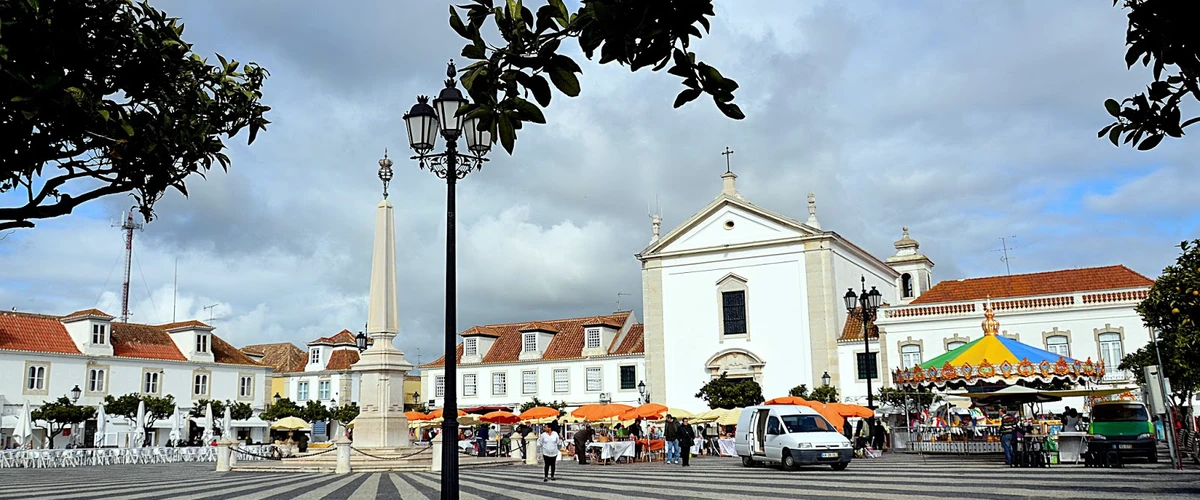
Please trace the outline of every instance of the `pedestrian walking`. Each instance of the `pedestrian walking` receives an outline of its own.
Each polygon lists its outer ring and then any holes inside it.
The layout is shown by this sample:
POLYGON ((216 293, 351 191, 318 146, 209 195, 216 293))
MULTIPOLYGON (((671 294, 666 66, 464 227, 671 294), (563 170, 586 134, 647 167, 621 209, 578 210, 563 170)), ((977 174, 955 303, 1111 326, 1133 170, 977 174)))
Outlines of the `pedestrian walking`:
POLYGON ((682 424, 677 428, 678 442, 677 449, 681 447, 682 467, 689 466, 689 461, 692 448, 695 442, 695 433, 687 418, 681 420, 682 424))
POLYGON ((664 435, 667 458, 667 463, 680 463, 680 452, 678 438, 678 428, 673 416, 668 413, 664 427, 664 435))
POLYGON ((1001 441, 1005 457, 1005 461, 1006 465, 1012 465, 1014 457, 1013 448, 1016 429, 1016 421, 1015 417, 1008 413, 1005 408, 1001 407, 1000 411, 1001 419, 1001 425, 999 431, 1001 435, 1001 441))
POLYGON ((482 424, 477 432, 478 452, 478 457, 487 457, 487 448, 489 437, 489 426, 486 424, 482 424))
POLYGON ((542 456, 544 463, 544 482, 551 480, 555 480, 554 476, 556 467, 556 461, 561 453, 559 447, 559 435, 549 426, 545 426, 542 433, 538 439, 538 448, 542 456))

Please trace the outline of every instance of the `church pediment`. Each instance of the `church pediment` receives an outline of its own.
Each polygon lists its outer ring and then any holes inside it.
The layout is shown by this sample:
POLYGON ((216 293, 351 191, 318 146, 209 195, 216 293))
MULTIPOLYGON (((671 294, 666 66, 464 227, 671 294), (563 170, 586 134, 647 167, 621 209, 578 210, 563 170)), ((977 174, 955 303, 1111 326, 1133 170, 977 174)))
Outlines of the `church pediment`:
POLYGON ((665 253, 761 242, 814 235, 820 232, 809 226, 731 197, 721 196, 702 211, 695 215, 645 250, 642 255, 665 253))

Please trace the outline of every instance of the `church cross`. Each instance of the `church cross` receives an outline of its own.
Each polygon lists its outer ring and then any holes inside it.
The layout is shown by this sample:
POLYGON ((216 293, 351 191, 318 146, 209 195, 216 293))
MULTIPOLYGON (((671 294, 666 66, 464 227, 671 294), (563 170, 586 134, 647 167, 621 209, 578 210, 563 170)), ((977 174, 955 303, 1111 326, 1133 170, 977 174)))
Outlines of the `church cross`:
POLYGON ((727 163, 727 173, 731 173, 730 160, 730 156, 735 152, 727 146, 721 154, 726 157, 727 163))

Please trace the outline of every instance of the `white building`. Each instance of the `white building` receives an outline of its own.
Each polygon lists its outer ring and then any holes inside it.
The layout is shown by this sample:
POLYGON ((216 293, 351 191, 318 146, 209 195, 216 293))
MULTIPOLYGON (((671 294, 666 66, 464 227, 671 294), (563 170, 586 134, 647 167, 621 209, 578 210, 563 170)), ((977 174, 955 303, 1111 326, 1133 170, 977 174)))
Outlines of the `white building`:
MULTIPOLYGON (((872 341, 872 351, 880 352, 884 365, 882 385, 891 385, 891 373, 898 369, 908 368, 954 349, 983 335, 980 325, 989 296, 1000 325, 1000 334, 1032 346, 1082 361, 1104 361, 1106 373, 1103 383, 1133 383, 1133 374, 1116 369, 1123 356, 1149 343, 1151 335, 1134 308, 1148 293, 1152 280, 1124 266, 1112 266, 959 280, 943 281, 905 304, 881 308, 877 319, 878 339, 872 341)), ((843 369, 850 369, 855 363, 854 353, 862 351, 861 325, 856 329, 847 327, 839 347, 843 369)), ((841 395, 859 400, 866 399, 865 383, 839 385, 841 395)))
MULTIPOLYGON (((183 412, 190 410, 196 400, 206 399, 249 403, 256 412, 264 409, 270 367, 257 363, 215 335, 214 328, 196 320, 155 326, 113 321, 113 317, 93 308, 61 316, 15 312, 0 312, 0 372, 9 376, 0 378, 0 422, 5 446, 9 443, 20 412, 26 400, 34 407, 70 394, 76 386, 82 391, 77 404, 96 406, 108 395, 115 397, 133 393, 161 396, 172 395, 183 412)), ((105 439, 106 445, 125 445, 133 429, 122 417, 110 416, 105 439)), ((248 421, 234 423, 240 434, 260 442, 264 437, 266 423, 254 418, 248 421)), ((165 443, 172 426, 168 419, 155 422, 152 443, 165 443)), ((92 443, 96 423, 92 421, 85 425, 85 443, 92 443)), ((60 435, 53 444, 57 447, 65 446, 71 438, 60 435)), ((44 428, 34 432, 35 443, 44 442, 44 428)), ((189 429, 181 430, 186 438, 189 429)))
MULTIPOLYGON (((704 410, 704 403, 693 396, 703 384, 725 372, 729 378, 752 378, 761 384, 765 398, 787 395, 788 389, 803 383, 813 388, 827 371, 835 384, 855 374, 840 367, 838 342, 847 316, 842 296, 849 287, 859 291, 863 277, 868 289, 875 286, 886 297, 895 297, 903 274, 833 231, 823 230, 816 216, 815 198, 809 194, 809 218, 803 223, 752 204, 736 190, 734 173, 723 174, 723 190, 710 204, 659 239, 659 218, 654 216, 652 244, 637 255, 642 267, 648 382, 654 401, 695 411, 704 410)), ((922 287, 921 276, 910 272, 907 283, 922 287)))
MULTIPOLYGON (((608 401, 637 405, 639 398, 638 384, 646 377, 642 340, 642 326, 632 312, 619 312, 610 315, 567 319, 475 326, 461 333, 464 341, 458 345, 456 353, 458 360, 457 401, 460 409, 485 406, 516 407, 535 398, 543 402, 562 401, 572 406, 608 401)), ((431 408, 443 406, 445 383, 444 357, 421 366, 421 389, 431 408)))

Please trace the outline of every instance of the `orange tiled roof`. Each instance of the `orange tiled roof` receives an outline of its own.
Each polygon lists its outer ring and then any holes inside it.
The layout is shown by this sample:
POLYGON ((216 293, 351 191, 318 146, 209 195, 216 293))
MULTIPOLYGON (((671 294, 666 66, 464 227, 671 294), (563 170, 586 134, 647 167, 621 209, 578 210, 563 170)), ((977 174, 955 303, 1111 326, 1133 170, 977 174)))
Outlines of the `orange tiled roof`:
POLYGON ((557 333, 559 330, 553 325, 549 323, 540 321, 535 321, 528 323, 519 329, 521 332, 536 331, 544 331, 553 333, 557 333))
POLYGON ((215 335, 211 335, 211 349, 216 363, 257 366, 266 366, 255 361, 230 344, 215 335))
POLYGON ((75 343, 60 322, 58 317, 45 315, 16 312, 0 312, 0 349, 73 354, 81 354, 75 343))
POLYGON ((360 359, 359 352, 355 349, 338 349, 333 351, 325 368, 327 370, 347 370, 360 359))
POLYGON ((173 341, 163 328, 140 324, 113 322, 111 326, 111 340, 115 356, 182 361, 187 361, 173 341))
POLYGON ((591 326, 608 326, 616 328, 620 328, 623 326, 623 322, 617 322, 612 319, 612 316, 596 316, 585 320, 581 325, 586 327, 591 326))
POLYGON ((355 334, 345 329, 340 332, 330 337, 322 337, 308 343, 308 346, 325 344, 328 345, 352 345, 357 346, 355 334))
MULTIPOLYGON (((487 325, 482 326, 498 333, 498 336, 482 360, 483 363, 494 363, 515 362, 519 360, 522 340, 522 331, 544 330, 557 331, 540 360, 556 360, 581 358, 584 342, 584 324, 590 324, 623 325, 631 313, 627 311, 610 315, 563 319, 546 321, 487 325), (533 324, 540 325, 530 329, 533 324)), ((427 367, 443 366, 445 362, 444 356, 434 361, 420 366, 427 367)), ((461 361, 462 347, 461 342, 456 349, 456 359, 461 361)), ((610 354, 619 354, 620 346, 616 351, 610 350, 610 354)))
POLYGON ((283 342, 279 343, 252 345, 243 347, 242 351, 246 353, 253 353, 261 355, 263 359, 258 363, 274 367, 275 373, 294 372, 303 371, 307 361, 307 356, 303 350, 291 343, 283 342))
POLYGON ((190 320, 186 321, 158 325, 156 327, 163 330, 170 330, 180 328, 199 328, 212 329, 213 327, 197 320, 190 320))
POLYGON ((1066 270, 1007 276, 999 276, 940 282, 910 304, 921 304, 978 300, 988 298, 1007 298, 1102 290, 1148 287, 1153 284, 1152 280, 1122 265, 1066 270))
MULTIPOLYGON (((857 307, 853 314, 847 312, 847 318, 839 341, 859 340, 863 340, 863 326, 860 318, 861 312, 861 307, 857 307)), ((879 335, 879 329, 872 321, 869 325, 870 333, 872 339, 878 339, 879 335)))
POLYGON ((625 354, 636 354, 644 352, 644 348, 643 337, 644 329, 642 324, 636 324, 631 326, 621 344, 611 353, 620 355, 625 354))
POLYGON ((115 317, 107 314, 97 309, 94 308, 77 311, 61 317, 65 320, 89 316, 104 317, 102 318, 114 319, 115 317))
MULTIPOLYGON (((500 336, 499 332, 492 328, 485 326, 474 326, 460 334, 462 336, 474 336, 472 335, 486 336, 496 338, 500 336)), ((526 329, 521 331, 527 331, 526 329)))

